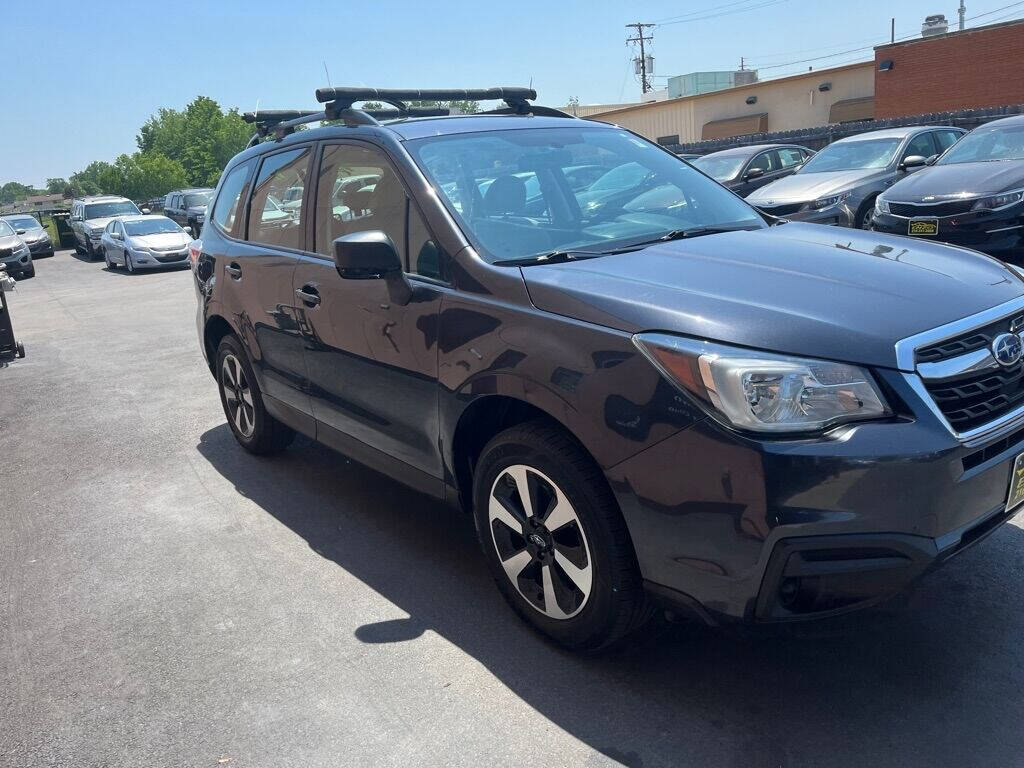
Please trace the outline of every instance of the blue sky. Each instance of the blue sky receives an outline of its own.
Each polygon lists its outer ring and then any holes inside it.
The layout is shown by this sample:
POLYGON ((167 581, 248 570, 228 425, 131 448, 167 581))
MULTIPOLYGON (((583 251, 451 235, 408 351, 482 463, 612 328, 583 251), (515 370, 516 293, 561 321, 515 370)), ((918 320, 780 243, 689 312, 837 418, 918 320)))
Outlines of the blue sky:
MULTIPOLYGON (((367 85, 383 87, 469 87, 535 84, 543 104, 560 105, 573 95, 585 103, 637 100, 640 89, 631 69, 624 24, 634 21, 668 21, 653 30, 658 75, 737 67, 741 55, 769 77, 871 57, 871 50, 851 50, 888 39, 890 18, 895 12, 897 36, 916 34, 925 15, 941 11, 955 21, 957 0, 653 0, 642 2, 594 0, 517 0, 513 2, 401 0, 192 1, 50 0, 46 3, 8 2, 0 29, 4 115, 0 125, 0 182, 12 180, 39 185, 49 176, 68 176, 94 159, 107 160, 135 149, 134 135, 146 118, 162 105, 179 109, 199 93, 240 109, 312 106, 314 88, 326 84, 325 62, 333 85, 367 85), (844 55, 797 64, 792 62, 839 53, 844 55)), ((968 0, 968 18, 1010 5, 1013 0, 968 0)), ((975 25, 1024 15, 1024 2, 978 19, 975 25)))

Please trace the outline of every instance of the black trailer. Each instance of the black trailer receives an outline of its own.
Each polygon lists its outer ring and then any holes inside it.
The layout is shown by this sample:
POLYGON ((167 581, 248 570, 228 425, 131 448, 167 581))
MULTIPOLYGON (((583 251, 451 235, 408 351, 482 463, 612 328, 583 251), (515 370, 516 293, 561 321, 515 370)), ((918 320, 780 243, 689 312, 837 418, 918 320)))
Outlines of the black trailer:
POLYGON ((5 291, 7 286, 12 284, 5 272, 0 271, 0 366, 4 366, 16 358, 25 358, 24 346, 15 339, 5 291))

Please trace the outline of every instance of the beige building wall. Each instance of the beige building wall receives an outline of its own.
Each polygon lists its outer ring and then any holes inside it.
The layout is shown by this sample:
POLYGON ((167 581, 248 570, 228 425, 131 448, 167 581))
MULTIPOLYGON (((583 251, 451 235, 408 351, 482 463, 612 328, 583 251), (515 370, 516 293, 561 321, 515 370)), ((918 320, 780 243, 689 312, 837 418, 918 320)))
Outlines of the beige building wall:
POLYGON ((589 118, 620 125, 653 140, 667 136, 678 135, 681 143, 700 141, 704 124, 713 121, 766 113, 768 132, 798 129, 829 124, 830 108, 835 102, 874 95, 874 62, 870 61, 847 66, 811 72, 710 93, 592 114, 589 118), (820 83, 831 82, 831 89, 824 92, 818 90, 820 83), (746 101, 749 96, 757 96, 756 103, 747 105, 746 101))

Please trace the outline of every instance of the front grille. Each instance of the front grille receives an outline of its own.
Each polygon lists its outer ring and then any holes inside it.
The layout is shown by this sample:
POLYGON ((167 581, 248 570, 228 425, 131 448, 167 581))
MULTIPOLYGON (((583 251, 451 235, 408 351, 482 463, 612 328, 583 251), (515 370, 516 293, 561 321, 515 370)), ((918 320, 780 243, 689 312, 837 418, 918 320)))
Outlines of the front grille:
POLYGON ((956 357, 987 346, 1001 333, 1010 332, 1018 332, 1024 329, 1024 313, 1001 319, 979 329, 972 330, 960 336, 920 348, 915 351, 915 363, 936 362, 956 357))
POLYGON ((803 207, 804 203, 797 203, 773 206, 755 206, 772 216, 783 216, 795 213, 803 207))
POLYGON ((983 425, 1024 404, 1024 364, 1019 363, 1013 367, 986 371, 950 382, 925 382, 926 389, 950 424, 957 432, 963 432, 983 425))
POLYGON ((970 211, 977 200, 958 200, 956 201, 920 205, 905 203, 889 202, 889 210, 891 214, 904 217, 917 217, 924 216, 943 217, 964 214, 970 211))
POLYGON ((4 259, 13 255, 14 251, 12 248, 0 248, 0 259, 4 259))
POLYGON ((187 253, 176 253, 178 254, 160 255, 155 256, 156 260, 161 263, 169 263, 186 260, 187 256, 187 253))

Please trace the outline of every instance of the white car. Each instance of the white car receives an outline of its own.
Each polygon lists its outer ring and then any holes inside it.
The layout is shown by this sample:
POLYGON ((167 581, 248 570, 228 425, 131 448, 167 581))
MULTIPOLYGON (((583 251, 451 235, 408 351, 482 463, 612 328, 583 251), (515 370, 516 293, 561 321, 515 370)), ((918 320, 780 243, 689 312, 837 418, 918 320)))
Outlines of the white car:
POLYGON ((188 255, 188 245, 193 238, 179 225, 164 215, 138 215, 120 217, 109 222, 103 232, 99 247, 107 267, 111 270, 123 266, 130 274, 142 269, 176 266, 189 266, 188 255))

